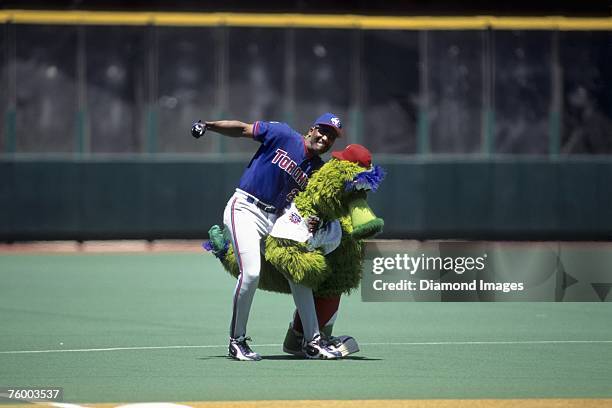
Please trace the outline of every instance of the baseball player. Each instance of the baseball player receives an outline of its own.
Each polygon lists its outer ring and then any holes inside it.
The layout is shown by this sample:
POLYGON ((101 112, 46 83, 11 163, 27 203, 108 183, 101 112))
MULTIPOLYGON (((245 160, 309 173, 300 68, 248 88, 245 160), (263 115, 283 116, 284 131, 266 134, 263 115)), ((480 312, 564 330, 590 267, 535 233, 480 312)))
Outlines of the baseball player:
MULTIPOLYGON (((246 334, 247 323, 254 294, 258 285, 261 263, 260 255, 267 236, 270 232, 277 218, 292 201, 299 191, 304 189, 311 174, 324 164, 319 156, 329 150, 337 137, 341 135, 342 124, 339 118, 331 113, 325 113, 316 120, 304 136, 284 123, 258 121, 252 124, 231 120, 196 122, 192 128, 192 135, 199 139, 208 129, 226 136, 251 138, 262 144, 249 163, 240 180, 239 186, 227 204, 224 213, 224 225, 229 232, 240 270, 240 274, 234 291, 232 317, 230 325, 229 357, 245 361, 257 361, 262 358, 246 344, 250 339, 246 334)), ((321 339, 312 292, 310 288, 289 281, 295 304, 302 321, 304 332, 302 347, 306 358, 331 359, 341 357, 340 353, 321 339)))

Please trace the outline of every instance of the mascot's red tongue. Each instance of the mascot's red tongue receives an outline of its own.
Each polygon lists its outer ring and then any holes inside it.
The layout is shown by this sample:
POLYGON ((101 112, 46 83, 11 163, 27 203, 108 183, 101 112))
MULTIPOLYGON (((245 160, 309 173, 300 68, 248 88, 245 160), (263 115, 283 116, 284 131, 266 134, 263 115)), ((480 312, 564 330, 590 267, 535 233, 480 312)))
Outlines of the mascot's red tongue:
POLYGON ((363 146, 358 144, 349 144, 344 150, 340 151, 333 151, 331 156, 339 160, 344 160, 355 163, 365 168, 371 168, 371 154, 369 150, 363 146))

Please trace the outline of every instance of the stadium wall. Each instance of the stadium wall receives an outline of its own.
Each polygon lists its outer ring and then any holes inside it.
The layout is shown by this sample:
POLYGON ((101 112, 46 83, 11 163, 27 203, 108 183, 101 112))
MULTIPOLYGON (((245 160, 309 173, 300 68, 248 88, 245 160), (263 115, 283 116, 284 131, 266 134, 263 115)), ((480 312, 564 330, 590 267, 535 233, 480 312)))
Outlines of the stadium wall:
MULTIPOLYGON (((553 161, 539 158, 513 158, 507 161, 500 159, 422 159, 387 158, 378 162, 388 170, 388 176, 378 192, 369 198, 372 208, 387 223, 382 238, 425 239, 568 240, 608 240, 612 238, 612 190, 607 187, 612 175, 612 161, 604 158, 584 160, 576 158, 553 161)), ((0 241, 63 239, 77 240, 113 239, 206 238, 209 226, 222 222, 223 209, 238 181, 246 162, 165 160, 141 158, 130 159, 85 160, 75 159, 1 160, 0 168, 4 180, 0 185, 0 241)))

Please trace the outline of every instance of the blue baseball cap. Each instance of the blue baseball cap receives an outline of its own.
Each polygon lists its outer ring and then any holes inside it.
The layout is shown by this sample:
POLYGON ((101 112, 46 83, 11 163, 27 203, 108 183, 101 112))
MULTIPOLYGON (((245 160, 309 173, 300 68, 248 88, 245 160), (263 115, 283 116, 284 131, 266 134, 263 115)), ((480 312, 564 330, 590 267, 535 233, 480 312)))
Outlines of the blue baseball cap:
POLYGON ((312 126, 322 125, 327 126, 334 128, 338 137, 342 136, 342 128, 343 126, 341 121, 337 115, 327 112, 329 113, 325 113, 316 119, 312 126))

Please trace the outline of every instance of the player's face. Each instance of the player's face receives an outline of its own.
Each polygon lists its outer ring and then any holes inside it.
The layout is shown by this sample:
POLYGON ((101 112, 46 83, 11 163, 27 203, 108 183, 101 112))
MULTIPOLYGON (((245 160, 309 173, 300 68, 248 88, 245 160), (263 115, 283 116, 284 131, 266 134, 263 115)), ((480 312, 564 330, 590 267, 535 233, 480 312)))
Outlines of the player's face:
POLYGON ((333 128, 328 126, 319 125, 310 129, 308 136, 306 140, 308 149, 315 154, 320 155, 328 151, 333 145, 337 136, 336 132, 333 128))

